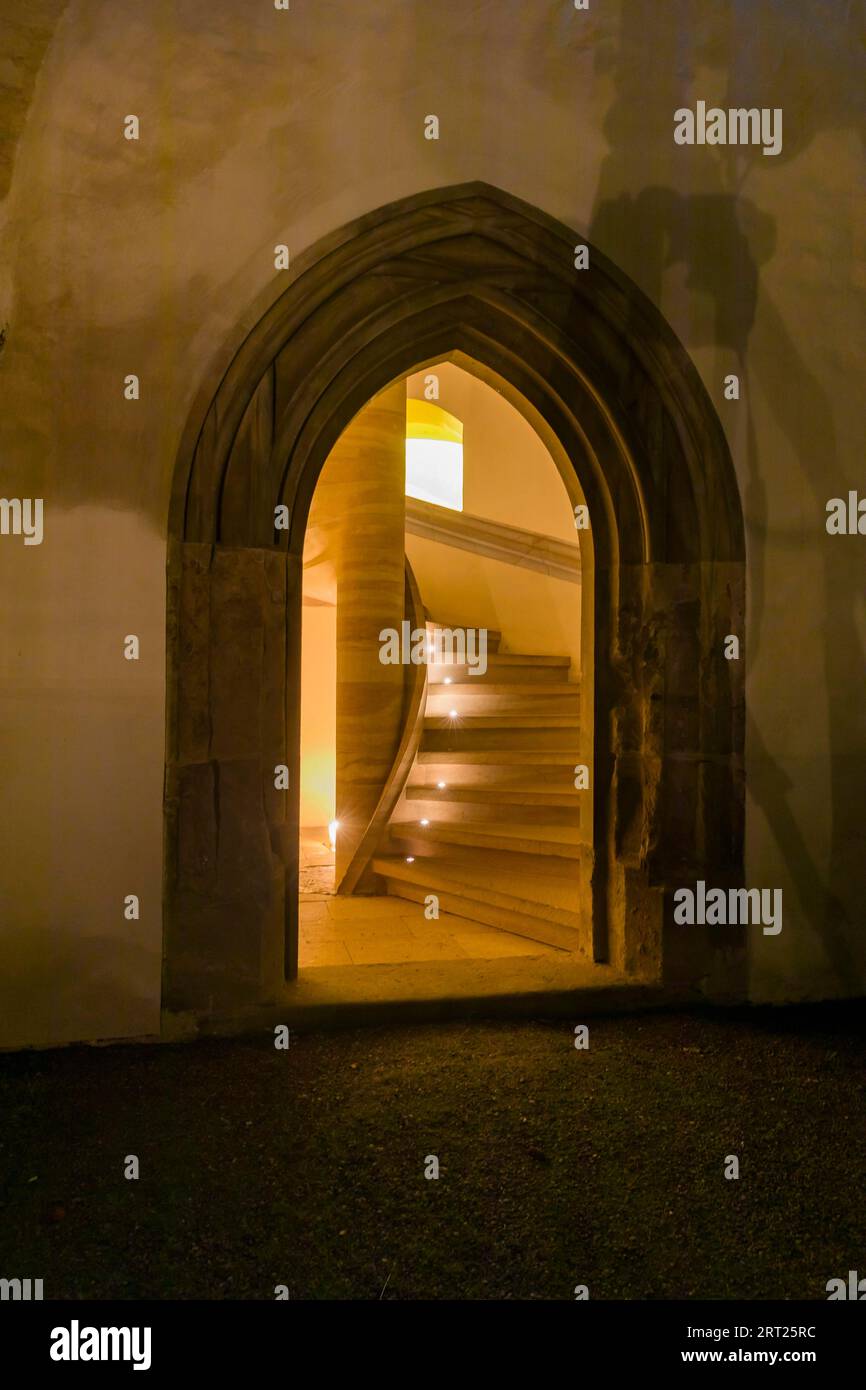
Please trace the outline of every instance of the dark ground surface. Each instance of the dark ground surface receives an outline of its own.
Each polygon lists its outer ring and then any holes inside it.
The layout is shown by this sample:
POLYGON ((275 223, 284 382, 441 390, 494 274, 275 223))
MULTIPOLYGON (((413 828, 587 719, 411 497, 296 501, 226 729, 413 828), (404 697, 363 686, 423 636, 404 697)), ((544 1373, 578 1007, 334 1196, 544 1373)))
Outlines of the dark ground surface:
POLYGON ((0 1056, 0 1276, 44 1278, 46 1298, 273 1298, 275 1284, 288 1284, 291 1298, 571 1299, 576 1282, 588 1284, 591 1298, 826 1298, 826 1280, 866 1266, 866 1009, 849 1006, 746 1014, 669 1014, 590 1020, 590 1050, 575 1051, 571 1023, 474 1023, 339 1032, 293 1037, 289 1052, 276 1052, 271 1039, 205 1041, 182 1045, 70 1049, 0 1056), (439 1181, 424 1180, 424 1161, 432 1153, 441 1161, 439 1181), (740 1180, 724 1180, 725 1156, 740 1156, 740 1180), (140 1180, 122 1177, 127 1154, 140 1159, 140 1180))

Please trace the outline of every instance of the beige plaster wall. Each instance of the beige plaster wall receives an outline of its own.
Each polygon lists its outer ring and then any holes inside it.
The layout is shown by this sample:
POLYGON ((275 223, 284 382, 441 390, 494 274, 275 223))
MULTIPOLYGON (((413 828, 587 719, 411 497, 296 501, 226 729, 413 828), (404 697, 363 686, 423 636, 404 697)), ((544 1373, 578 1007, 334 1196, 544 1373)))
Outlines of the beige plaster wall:
POLYGON ((864 539, 826 536, 824 502, 863 484, 862 364, 866 347, 862 6, 801 0, 693 0, 687 11, 652 0, 613 0, 579 13, 563 0, 463 0, 294 3, 288 12, 222 0, 120 7, 111 0, 39 6, 39 36, 6 45, 9 101, 2 112, 7 194, 0 213, 0 322, 8 331, 0 366, 2 495, 45 498, 45 538, 41 548, 0 537, 0 646, 3 684, 2 881, 0 1044, 142 1034, 158 1029, 161 932, 165 551, 169 492, 180 436, 195 396, 227 363, 249 325, 281 290, 272 248, 286 241, 293 255, 354 216, 416 191, 477 178, 509 190, 593 238, 657 303, 693 355, 728 432, 743 496, 749 559, 747 882, 784 889, 785 925, 780 937, 750 937, 752 994, 770 999, 858 992, 866 988, 866 871, 861 818, 866 759, 864 539), (783 155, 673 145, 673 110, 701 99, 784 108, 783 155), (741 373, 742 400, 724 402, 721 381, 732 370, 741 373), (141 635, 141 660, 123 661, 122 637, 141 635), (126 114, 141 116, 141 141, 121 138, 126 114), (125 894, 140 893, 140 921, 123 920, 125 894), (141 400, 123 400, 123 377, 140 374, 141 400), (440 116, 439 142, 422 138, 427 113, 440 116))

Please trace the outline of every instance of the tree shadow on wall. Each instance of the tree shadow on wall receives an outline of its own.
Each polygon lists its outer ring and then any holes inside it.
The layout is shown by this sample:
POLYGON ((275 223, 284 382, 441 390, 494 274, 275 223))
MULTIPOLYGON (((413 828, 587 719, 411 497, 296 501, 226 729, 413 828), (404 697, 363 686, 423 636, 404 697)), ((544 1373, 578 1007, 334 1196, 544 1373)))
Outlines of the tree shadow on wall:
MULTIPOLYGON (((750 400, 757 387, 797 459, 813 500, 806 520, 823 534, 826 500, 849 486, 838 446, 833 405, 761 283, 761 273, 776 251, 776 220, 743 193, 759 161, 779 169, 825 132, 855 130, 866 145, 866 0, 831 7, 765 0, 708 0, 698 15, 683 0, 663 8, 654 0, 626 0, 617 16, 597 20, 596 71, 611 78, 615 96, 603 123, 610 150, 602 166, 588 237, 636 280, 656 305, 665 304, 664 281, 679 268, 689 294, 687 348, 712 347, 718 355, 717 380, 732 368, 740 374, 742 435, 731 444, 746 486, 743 500, 749 551, 749 608, 744 656, 754 668, 763 643, 767 660, 784 656, 765 624, 764 546, 790 547, 792 566, 802 537, 771 526, 767 490, 750 400), (682 149, 673 142, 673 112, 701 97, 721 106, 782 107, 784 142, 781 155, 767 158, 759 148, 682 149), (692 193, 673 188, 674 170, 679 187, 690 177, 696 185, 692 193)), ((851 551, 836 537, 820 550, 827 617, 820 636, 826 691, 831 810, 829 876, 825 877, 802 826, 803 807, 793 806, 798 789, 767 749, 763 731, 747 716, 751 772, 747 794, 763 813, 794 882, 803 912, 821 940, 840 984, 862 986, 863 967, 850 950, 850 923, 837 890, 844 882, 849 902, 866 886, 849 882, 866 860, 852 845, 851 808, 866 779, 866 708, 852 708, 851 691, 863 686, 863 621, 851 577, 851 551)), ((564 86, 584 44, 579 27, 565 21, 563 4, 551 4, 540 22, 539 42, 528 61, 531 80, 546 88, 564 86)))

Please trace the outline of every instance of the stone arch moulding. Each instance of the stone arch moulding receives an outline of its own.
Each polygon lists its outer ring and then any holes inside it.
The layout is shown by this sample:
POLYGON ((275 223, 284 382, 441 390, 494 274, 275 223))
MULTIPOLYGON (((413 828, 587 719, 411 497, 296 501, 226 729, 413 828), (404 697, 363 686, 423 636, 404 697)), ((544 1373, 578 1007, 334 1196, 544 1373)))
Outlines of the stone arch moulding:
POLYGON ((249 331, 219 380, 204 388, 185 432, 174 478, 169 533, 164 1006, 215 1011, 275 1000, 296 969, 301 565, 306 517, 319 471, 339 434, 372 396, 421 364, 460 354, 506 385, 589 507, 592 536, 592 611, 594 659, 591 899, 594 955, 636 978, 693 985, 712 976, 719 954, 700 928, 670 930, 670 894, 699 876, 722 884, 742 881, 744 698, 739 663, 724 660, 723 636, 744 631, 744 528, 734 471, 718 416, 685 349, 649 299, 595 247, 589 247, 589 269, 574 268, 575 233, 537 209, 496 188, 475 183, 413 195, 369 214, 319 242, 296 261, 285 289, 249 331), (290 792, 274 790, 274 767, 289 767, 290 792), (273 529, 278 504, 290 508, 289 531, 273 529))

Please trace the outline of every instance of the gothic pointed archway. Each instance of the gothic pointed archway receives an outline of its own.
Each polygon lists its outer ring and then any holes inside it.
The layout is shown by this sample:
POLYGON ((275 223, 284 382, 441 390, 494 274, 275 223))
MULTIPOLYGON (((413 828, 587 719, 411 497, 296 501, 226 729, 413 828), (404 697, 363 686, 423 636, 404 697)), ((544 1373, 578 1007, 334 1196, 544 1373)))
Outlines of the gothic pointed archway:
POLYGON ((481 183, 415 195, 363 217, 298 257, 282 292, 246 335, 220 379, 203 385, 177 463, 169 529, 168 730, 166 801, 165 1004, 171 1008, 227 1008, 235 1002, 272 999, 295 970, 301 563, 306 516, 319 472, 341 431, 371 397, 421 364, 458 354, 506 390, 546 442, 574 496, 585 498, 591 522, 592 575, 586 598, 594 665, 591 905, 595 956, 638 978, 693 980, 706 973, 711 944, 702 937, 672 938, 664 903, 676 884, 697 876, 730 883, 741 872, 743 697, 738 664, 724 660, 723 637, 744 630, 744 532, 734 472, 718 418, 687 353, 647 297, 591 245, 588 269, 575 269, 576 235, 535 208, 481 183), (288 764, 290 792, 274 788, 274 767, 288 764), (275 507, 288 507, 289 529, 274 530, 275 507))

